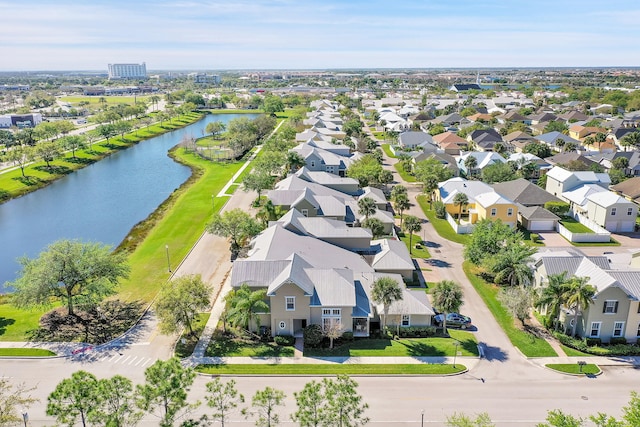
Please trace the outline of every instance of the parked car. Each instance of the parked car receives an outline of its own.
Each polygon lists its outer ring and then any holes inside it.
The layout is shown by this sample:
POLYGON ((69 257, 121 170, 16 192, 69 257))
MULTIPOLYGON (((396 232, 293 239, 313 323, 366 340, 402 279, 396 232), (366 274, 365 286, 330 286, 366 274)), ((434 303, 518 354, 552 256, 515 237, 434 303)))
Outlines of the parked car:
MULTIPOLYGON (((448 313, 446 320, 447 327, 466 329, 472 326, 471 318, 467 316, 462 315, 458 313, 448 313)), ((437 326, 442 326, 444 315, 439 313, 438 315, 434 316, 434 320, 437 326)))

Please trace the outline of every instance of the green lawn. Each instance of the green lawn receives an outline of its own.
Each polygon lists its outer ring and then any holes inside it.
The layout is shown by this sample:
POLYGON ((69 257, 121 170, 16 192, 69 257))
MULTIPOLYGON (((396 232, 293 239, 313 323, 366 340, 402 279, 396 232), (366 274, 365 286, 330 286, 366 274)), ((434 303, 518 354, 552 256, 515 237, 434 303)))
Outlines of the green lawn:
POLYGON ((455 368, 449 364, 263 364, 199 365, 196 369, 199 373, 214 375, 335 375, 339 374, 354 375, 445 375, 463 372, 468 368, 458 362, 455 368))
POLYGON ((573 233, 579 233, 594 234, 594 231, 590 229, 576 220, 570 217, 563 217, 560 222, 567 230, 573 233))
POLYGON ((564 344, 560 344, 561 348, 563 349, 567 356, 572 357, 591 357, 594 355, 586 353, 565 345, 564 344))
POLYGON ((43 357, 54 356, 57 354, 49 350, 34 348, 0 348, 0 357, 43 357))
POLYGON ((478 356, 477 343, 474 335, 468 332, 450 330, 450 336, 455 339, 441 337, 423 338, 404 338, 399 340, 381 339, 358 339, 337 347, 332 350, 326 349, 305 349, 304 356, 313 357, 429 357, 450 357, 454 356, 456 349, 456 339, 460 343, 457 348, 461 356, 478 356))
POLYGON ((548 364, 544 366, 563 373, 573 374, 596 375, 601 372, 600 368, 594 364, 588 364, 581 366, 577 364, 548 364))
POLYGON ((537 337, 518 328, 514 324, 514 319, 502 305, 497 298, 499 287, 488 283, 475 274, 475 267, 466 260, 463 264, 464 271, 470 281, 509 338, 513 345, 519 349, 526 357, 554 357, 558 355, 545 340, 537 337))
POLYGON ((385 141, 386 139, 386 132, 382 131, 371 131, 372 135, 377 139, 381 141, 385 141))
POLYGON ((391 158, 397 158, 397 156, 392 152, 390 148, 390 144, 382 144, 382 148, 386 155, 391 158))
POLYGON ((412 243, 413 249, 409 245, 409 236, 404 233, 400 233, 399 236, 400 238, 405 244, 410 251, 412 258, 420 258, 427 259, 431 257, 431 256, 427 248, 423 245, 421 236, 413 234, 411 245, 412 243), (416 248, 416 244, 420 244, 420 248, 416 248))
POLYGON ((574 242, 570 242, 573 246, 582 247, 587 247, 591 246, 595 247, 604 246, 602 247, 611 246, 622 246, 619 242, 612 238, 609 242, 600 242, 588 243, 574 242))
POLYGON ((266 343, 233 339, 218 337, 214 335, 205 353, 206 356, 213 357, 294 357, 294 348, 287 346, 280 346, 274 343, 266 343))
POLYGON ((423 212, 440 236, 455 243, 464 244, 469 240, 469 235, 457 234, 453 229, 446 219, 441 219, 437 218, 434 211, 429 209, 429 202, 426 195, 419 195, 417 200, 423 212))
POLYGON ((7 296, 0 297, 0 341, 26 341, 28 332, 37 329, 39 325, 39 318, 49 310, 44 308, 24 309, 19 309, 9 303, 7 296))
POLYGON ((183 358, 191 356, 211 314, 212 313, 208 312, 206 313, 199 313, 193 325, 194 335, 188 334, 188 330, 184 330, 175 348, 175 357, 183 358))
POLYGON ((394 164, 394 167, 404 181, 409 182, 416 182, 416 181, 415 177, 404 170, 400 162, 394 164))

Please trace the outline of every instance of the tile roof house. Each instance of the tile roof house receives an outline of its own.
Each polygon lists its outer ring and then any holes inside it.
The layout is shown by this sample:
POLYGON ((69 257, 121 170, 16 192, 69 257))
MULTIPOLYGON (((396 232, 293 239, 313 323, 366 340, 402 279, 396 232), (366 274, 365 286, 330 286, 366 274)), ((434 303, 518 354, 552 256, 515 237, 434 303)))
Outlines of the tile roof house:
POLYGON ((556 202, 561 202, 562 200, 527 180, 523 178, 520 178, 515 180, 491 184, 491 187, 497 192, 511 200, 524 206, 530 207, 535 206, 544 207, 544 204, 551 201, 556 202))
POLYGON ((461 150, 465 150, 469 142, 460 137, 456 134, 452 132, 445 132, 434 136, 433 137, 434 142, 438 145, 444 150, 446 154, 455 155, 459 155, 461 150))
POLYGON ((587 283, 595 287, 596 292, 588 307, 577 313, 572 307, 562 307, 560 319, 565 332, 571 333, 573 329, 575 316, 577 314, 576 333, 582 337, 599 338, 605 343, 610 342, 612 338, 625 338, 627 342, 634 343, 638 342, 640 326, 640 270, 625 269, 621 270, 612 269, 606 257, 588 257, 571 254, 556 254, 552 252, 544 252, 536 255, 537 260, 533 264, 536 286, 547 286, 549 275, 565 273, 567 277, 587 277, 587 283))

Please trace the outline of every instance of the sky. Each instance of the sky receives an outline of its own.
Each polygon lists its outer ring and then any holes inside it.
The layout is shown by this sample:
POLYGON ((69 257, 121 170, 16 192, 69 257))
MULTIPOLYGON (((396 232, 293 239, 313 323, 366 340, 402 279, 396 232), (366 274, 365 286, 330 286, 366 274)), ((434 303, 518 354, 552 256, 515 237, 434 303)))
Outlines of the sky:
POLYGON ((355 69, 400 68, 640 66, 640 0, 327 0, 177 0, 169 1, 127 0, 31 0, 20 2, 0 0, 0 71, 37 70, 107 70, 107 63, 146 63, 149 70, 322 69, 355 69))

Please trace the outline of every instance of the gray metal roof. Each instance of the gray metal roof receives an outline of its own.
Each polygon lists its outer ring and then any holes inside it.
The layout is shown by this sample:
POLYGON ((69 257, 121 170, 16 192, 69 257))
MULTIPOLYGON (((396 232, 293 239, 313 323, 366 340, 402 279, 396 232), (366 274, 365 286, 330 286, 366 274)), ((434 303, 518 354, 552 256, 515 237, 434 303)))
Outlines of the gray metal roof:
POLYGON ((561 202, 560 199, 527 180, 523 178, 520 178, 515 180, 504 182, 491 184, 494 190, 509 199, 524 206, 543 206, 546 202, 551 201, 561 202))

